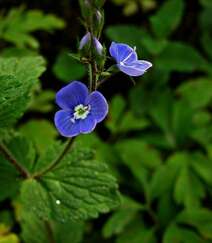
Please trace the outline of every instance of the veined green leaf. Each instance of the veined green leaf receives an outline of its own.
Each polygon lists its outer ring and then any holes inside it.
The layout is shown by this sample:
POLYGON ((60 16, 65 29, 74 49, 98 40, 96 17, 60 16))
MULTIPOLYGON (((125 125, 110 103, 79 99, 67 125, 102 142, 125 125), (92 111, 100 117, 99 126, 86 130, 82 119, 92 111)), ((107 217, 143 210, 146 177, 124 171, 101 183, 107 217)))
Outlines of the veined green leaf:
MULTIPOLYGON (((97 217, 99 213, 106 213, 111 209, 119 205, 119 196, 117 190, 117 186, 115 178, 110 174, 106 165, 102 163, 92 160, 90 153, 85 152, 82 150, 73 149, 71 153, 66 155, 62 160, 59 166, 52 171, 45 174, 37 180, 35 179, 29 179, 24 181, 22 185, 21 192, 22 201, 26 210, 31 210, 40 217, 44 219, 50 219, 52 218, 62 222, 69 220, 83 220, 92 217, 97 217)), ((38 164, 34 169, 37 170, 46 167, 51 161, 57 157, 59 152, 62 148, 61 146, 54 146, 51 150, 47 151, 43 157, 39 159, 38 164)))

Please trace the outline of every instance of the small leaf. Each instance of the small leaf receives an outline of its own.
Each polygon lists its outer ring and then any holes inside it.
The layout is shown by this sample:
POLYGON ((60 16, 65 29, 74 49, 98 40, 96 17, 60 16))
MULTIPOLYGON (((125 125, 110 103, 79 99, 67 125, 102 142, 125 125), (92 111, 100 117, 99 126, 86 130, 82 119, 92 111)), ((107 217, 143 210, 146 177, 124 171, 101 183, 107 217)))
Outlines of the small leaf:
POLYGON ((76 80, 81 78, 85 75, 86 71, 85 67, 78 61, 74 59, 69 55, 67 51, 64 51, 60 53, 53 67, 53 71, 57 78, 58 78, 65 82, 69 82, 72 80, 76 80))
POLYGON ((157 13, 150 18, 151 25, 155 35, 159 38, 164 38, 168 36, 176 29, 180 22, 182 18, 184 10, 184 0, 167 0, 160 8, 157 13))

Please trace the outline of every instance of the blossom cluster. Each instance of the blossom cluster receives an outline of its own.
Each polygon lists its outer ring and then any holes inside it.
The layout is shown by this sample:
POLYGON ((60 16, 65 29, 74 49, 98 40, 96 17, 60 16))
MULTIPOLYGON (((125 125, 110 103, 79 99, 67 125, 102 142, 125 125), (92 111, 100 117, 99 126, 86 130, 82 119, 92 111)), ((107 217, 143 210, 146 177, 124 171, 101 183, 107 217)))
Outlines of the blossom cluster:
MULTIPOLYGON (((82 133, 83 134, 89 133, 93 131, 98 123, 102 121, 106 116, 108 112, 108 104, 104 96, 100 92, 95 90, 89 93, 87 86, 81 82, 77 81, 73 81, 56 93, 56 101, 57 105, 61 108, 55 115, 54 119, 56 127, 61 135, 67 137, 73 137, 78 135, 82 133)), ((138 60, 136 49, 137 48, 133 48, 126 44, 112 42, 109 51, 111 56, 116 62, 116 67, 122 72, 130 76, 141 76, 153 65, 149 62, 144 60, 138 60)), ((101 56, 103 51, 103 46, 95 36, 92 41, 92 35, 88 32, 80 41, 79 49, 82 50, 87 47, 91 48, 92 42, 97 54, 101 56)))

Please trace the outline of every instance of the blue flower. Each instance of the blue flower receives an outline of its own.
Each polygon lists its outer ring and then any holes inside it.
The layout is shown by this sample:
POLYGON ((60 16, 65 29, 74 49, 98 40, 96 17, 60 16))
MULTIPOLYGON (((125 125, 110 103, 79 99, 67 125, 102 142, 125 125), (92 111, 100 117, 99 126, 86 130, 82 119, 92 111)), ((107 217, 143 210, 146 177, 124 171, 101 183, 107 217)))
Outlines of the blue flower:
POLYGON ((139 76, 144 74, 146 70, 150 68, 153 65, 149 62, 144 60, 138 60, 137 54, 135 50, 126 44, 112 42, 112 43, 109 50, 110 51, 110 55, 116 60, 118 68, 123 72, 130 76, 139 76))
POLYGON ((61 89, 61 90, 57 92, 56 97, 56 102, 62 110, 56 112, 54 120, 56 127, 61 135, 67 137, 72 137, 76 136, 81 133, 85 134, 93 131, 97 123, 101 122, 106 116, 108 112, 108 105, 106 100, 103 95, 99 91, 95 91, 89 94, 88 88, 82 83, 77 81, 74 81, 69 84, 61 89))
MULTIPOLYGON (((87 34, 83 36, 81 40, 79 45, 79 49, 82 50, 84 46, 85 46, 91 42, 91 35, 89 31, 87 34)), ((94 37, 94 45, 96 50, 99 55, 102 55, 103 47, 102 45, 96 37, 94 37)))

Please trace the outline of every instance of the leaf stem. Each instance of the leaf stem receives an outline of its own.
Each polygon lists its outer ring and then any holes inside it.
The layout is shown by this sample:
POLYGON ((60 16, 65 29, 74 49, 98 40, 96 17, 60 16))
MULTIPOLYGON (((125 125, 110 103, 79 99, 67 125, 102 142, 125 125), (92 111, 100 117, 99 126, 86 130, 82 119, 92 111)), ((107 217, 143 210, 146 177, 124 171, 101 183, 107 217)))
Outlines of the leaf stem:
POLYGON ((33 175, 33 178, 38 178, 50 171, 54 169, 60 162, 71 148, 73 144, 75 137, 73 137, 69 139, 64 147, 64 148, 56 159, 52 161, 48 167, 43 170, 44 171, 38 172, 39 173, 33 175))
POLYGON ((54 239, 54 236, 53 231, 51 225, 49 221, 45 220, 44 223, 47 233, 48 239, 49 239, 49 243, 56 243, 54 239))
POLYGON ((21 175, 21 176, 25 178, 29 178, 30 176, 29 172, 20 164, 18 162, 16 159, 11 153, 6 146, 2 143, 0 143, 0 152, 5 158, 7 160, 12 164, 21 175))

